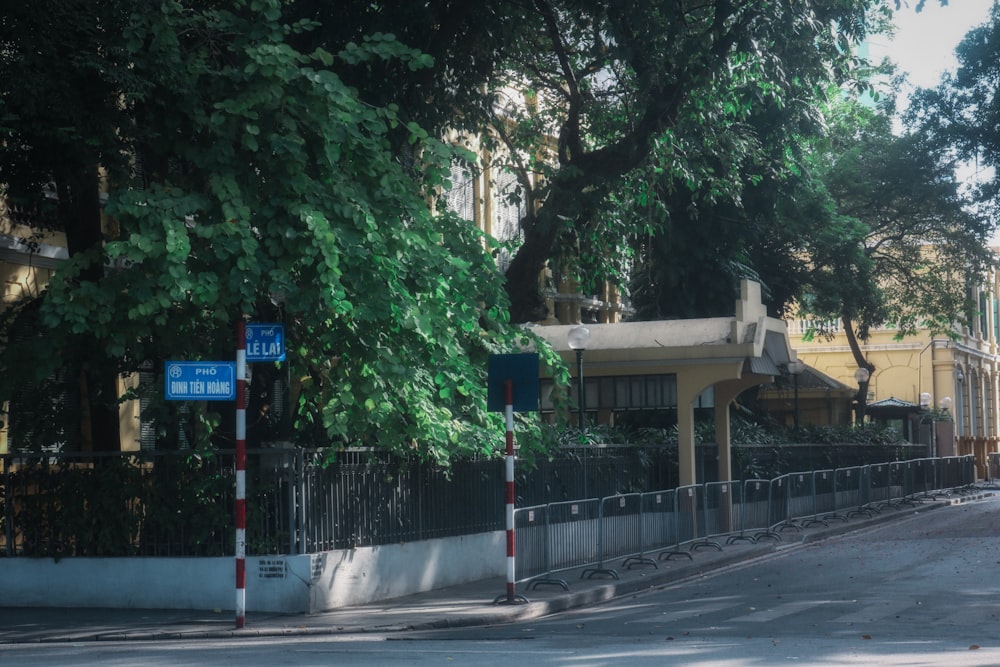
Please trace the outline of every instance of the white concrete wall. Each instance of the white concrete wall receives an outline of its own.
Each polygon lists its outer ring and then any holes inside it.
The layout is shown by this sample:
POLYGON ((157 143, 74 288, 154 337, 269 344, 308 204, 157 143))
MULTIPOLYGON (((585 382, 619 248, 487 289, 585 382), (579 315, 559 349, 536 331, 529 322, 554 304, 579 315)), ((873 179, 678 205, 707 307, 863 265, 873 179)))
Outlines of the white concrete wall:
MULTIPOLYGON (((250 612, 306 613, 382 600, 487 578, 505 576, 505 532, 492 533, 299 556, 247 557, 246 606, 250 612)), ((6 558, 0 568, 0 603, 5 606, 60 607, 143 608, 229 610, 235 607, 235 566, 233 558, 137 558, 65 558, 60 560, 28 558, 6 558)))

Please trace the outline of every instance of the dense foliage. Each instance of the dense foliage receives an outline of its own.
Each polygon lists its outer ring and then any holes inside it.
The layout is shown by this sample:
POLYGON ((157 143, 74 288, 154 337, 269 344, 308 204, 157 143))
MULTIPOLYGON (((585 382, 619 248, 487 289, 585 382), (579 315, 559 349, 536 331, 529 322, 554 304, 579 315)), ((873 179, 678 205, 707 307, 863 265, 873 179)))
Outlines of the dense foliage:
MULTIPOLYGON (((693 303, 678 302, 675 286, 700 273, 762 277, 779 308, 808 288, 822 295, 868 267, 863 235, 864 212, 846 214, 831 204, 837 160, 852 149, 818 150, 828 92, 862 82, 867 69, 850 54, 859 40, 883 26, 895 1, 663 2, 659 0, 510 0, 347 3, 345 7, 312 0, 238 0, 88 3, 46 0, 11 8, 0 17, 0 177, 7 202, 66 235, 71 256, 45 291, 5 309, 0 326, 7 342, 0 356, 0 399, 31 397, 42 408, 56 400, 53 385, 73 386, 84 443, 96 449, 117 448, 117 379, 142 369, 159 375, 166 359, 231 359, 237 321, 284 321, 288 332, 288 360, 281 369, 257 368, 250 408, 265 420, 268 385, 279 374, 296 388, 292 430, 301 440, 389 447, 445 462, 453 454, 496 450, 503 428, 485 406, 486 355, 517 350, 530 336, 511 324, 544 317, 538 274, 545 265, 594 280, 631 277, 651 316, 697 315, 733 300, 723 280, 693 303), (494 242, 448 211, 440 199, 454 168, 508 170, 520 185, 522 236, 505 276, 493 263, 494 242), (446 129, 479 142, 480 154, 440 141, 446 129), (840 262, 823 277, 825 257, 840 262)), ((158 379, 140 386, 162 443, 176 442, 177 405, 163 402, 158 379)), ((192 416, 194 443, 224 442, 232 424, 203 411, 192 416)), ((540 346, 544 365, 566 377, 552 353, 540 346)), ((934 303, 911 317, 952 314, 934 303)), ((873 178, 883 167, 843 161, 843 169, 864 166, 873 178)))
MULTIPOLYGON (((476 228, 450 214, 434 214, 428 203, 445 183, 452 161, 469 159, 402 117, 396 105, 372 105, 335 73, 341 67, 359 69, 385 61, 399 61, 415 73, 427 65, 428 57, 378 33, 335 52, 295 50, 294 39, 318 27, 309 20, 285 23, 280 2, 254 2, 223 9, 164 4, 153 11, 131 11, 120 30, 132 66, 117 101, 91 112, 114 111, 103 121, 118 123, 117 145, 127 149, 132 161, 105 165, 109 196, 104 213, 115 222, 116 233, 99 244, 77 250, 45 292, 38 319, 40 336, 8 345, 4 352, 3 394, 9 396, 32 370, 39 379, 51 374, 84 334, 96 343, 88 349, 88 364, 113 373, 134 372, 145 362, 160 370, 165 359, 226 359, 235 356, 235 324, 240 318, 287 323, 290 376, 300 382, 294 424, 300 436, 415 450, 442 461, 452 452, 490 450, 502 437, 502 425, 485 413, 485 360, 491 351, 514 351, 521 334, 507 325, 507 306, 499 275, 476 228), (394 135, 402 134, 410 160, 394 149, 394 135), (87 270, 94 264, 113 267, 96 275, 87 270)), ((7 107, 10 136, 33 142, 15 108, 7 107)), ((45 126, 37 131, 46 137, 57 129, 45 126)), ((31 192, 10 187, 10 196, 31 192)), ((162 382, 145 387, 157 393, 162 382)))

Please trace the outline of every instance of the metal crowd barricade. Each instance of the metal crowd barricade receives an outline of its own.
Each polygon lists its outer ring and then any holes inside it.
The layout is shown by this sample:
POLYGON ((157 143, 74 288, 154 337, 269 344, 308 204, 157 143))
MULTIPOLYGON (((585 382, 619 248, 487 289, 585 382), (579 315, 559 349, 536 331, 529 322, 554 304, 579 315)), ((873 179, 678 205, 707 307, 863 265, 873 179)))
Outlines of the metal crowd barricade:
POLYGON ((687 494, 677 496, 681 504, 680 511, 682 515, 690 514, 690 524, 694 528, 688 548, 693 552, 703 548, 712 548, 722 551, 722 546, 709 538, 709 527, 707 523, 706 500, 707 488, 705 484, 687 487, 687 494), (690 508, 686 504, 687 500, 691 502, 690 508))
POLYGON ((699 519, 700 513, 699 509, 702 503, 701 498, 703 491, 703 485, 689 485, 678 488, 675 496, 677 517, 677 547, 684 544, 693 545, 703 536, 703 527, 699 519))
MULTIPOLYGON (((645 499, 644 510, 650 507, 651 502, 655 504, 655 513, 664 517, 665 521, 657 524, 657 530, 649 532, 651 536, 656 535, 663 539, 669 539, 669 543, 658 544, 655 548, 661 549, 657 555, 657 560, 668 560, 676 556, 693 560, 693 556, 688 552, 681 550, 681 544, 690 540, 693 533, 692 521, 694 516, 689 512, 682 512, 679 497, 692 487, 683 487, 666 491, 643 494, 645 499), (666 506, 669 500, 670 506, 666 506), (664 494, 661 499, 660 494, 664 494)), ((690 507, 690 502, 683 503, 686 507, 690 507)))
POLYGON ((528 590, 544 585, 556 585, 568 591, 568 583, 563 579, 552 576, 556 573, 593 564, 598 559, 598 541, 600 526, 600 499, 561 502, 515 510, 515 582, 520 583, 526 581, 528 590), (537 525, 544 529, 544 536, 529 534, 527 539, 522 538, 522 531, 532 532, 537 525))
POLYGON ((636 565, 651 565, 656 568, 656 562, 644 556, 643 547, 642 496, 638 493, 611 496, 602 499, 600 507, 600 521, 598 539, 598 561, 596 567, 585 569, 581 576, 605 575, 618 578, 617 571, 606 566, 607 561, 623 558, 622 567, 629 568, 636 565))
MULTIPOLYGON (((515 557, 515 582, 528 584, 529 589, 548 584, 569 588, 567 582, 553 575, 559 572, 582 567, 581 577, 603 574, 617 578, 617 571, 605 565, 613 559, 623 558, 622 567, 658 564, 646 554, 659 550, 658 559, 682 556, 692 559, 691 553, 702 547, 721 548, 717 540, 728 535, 727 544, 743 539, 754 542, 766 536, 781 541, 780 530, 806 520, 820 522, 878 511, 876 507, 899 502, 916 502, 927 494, 975 487, 976 472, 974 455, 939 459, 923 459, 784 475, 771 480, 749 480, 742 482, 718 482, 653 492, 616 495, 598 499, 554 503, 515 509, 516 550, 515 557)), ((991 465, 1000 468, 1000 453, 991 456, 991 465)))
POLYGON ((540 583, 550 583, 568 588, 565 583, 558 580, 549 580, 545 578, 551 571, 550 528, 547 516, 547 506, 539 505, 525 508, 515 508, 514 513, 515 541, 515 557, 514 562, 516 583, 535 580, 540 583))
POLYGON ((960 486, 961 474, 961 467, 958 463, 959 457, 945 457, 939 460, 939 475, 938 477, 941 488, 951 489, 955 489, 960 486))
POLYGON ((781 541, 780 534, 770 530, 771 480, 751 479, 743 482, 742 501, 742 508, 740 516, 739 533, 729 538, 728 542, 743 540, 754 542, 766 537, 774 540, 781 541))
POLYGON ((1000 452, 989 452, 987 455, 987 481, 992 484, 995 484, 1000 477, 1000 452))
POLYGON ((683 555, 690 559, 690 554, 678 550, 677 528, 678 518, 676 507, 676 489, 648 492, 640 494, 640 506, 642 537, 642 555, 654 551, 660 551, 658 558, 665 557, 666 552, 671 549, 675 551, 674 555, 683 555))
POLYGON ((938 464, 937 466, 938 459, 927 458, 920 459, 915 462, 916 467, 914 471, 914 488, 915 498, 919 500, 930 500, 936 498, 935 491, 939 488, 937 484, 938 464))
POLYGON ((957 458, 955 465, 958 469, 956 483, 955 487, 958 493, 970 493, 974 491, 977 476, 976 469, 975 454, 968 454, 957 458))
POLYGON ((845 519, 836 515, 836 501, 834 479, 834 469, 813 471, 812 476, 812 486, 813 490, 812 501, 812 515, 803 521, 803 526, 807 527, 814 524, 827 525, 830 518, 845 519))
POLYGON ((782 475, 770 481, 768 530, 772 533, 780 534, 786 527, 795 527, 789 514, 789 504, 790 490, 789 475, 782 475))
POLYGON ((786 500, 787 506, 785 523, 781 526, 781 530, 788 529, 802 530, 802 520, 812 514, 815 503, 815 493, 814 478, 811 473, 802 472, 787 475, 788 488, 786 500))
POLYGON ((861 480, 861 469, 857 467, 834 469, 835 481, 836 513, 845 518, 849 518, 851 510, 861 507, 862 503, 861 480))
POLYGON ((866 506, 873 511, 879 512, 881 508, 891 506, 891 467, 887 464, 873 464, 868 466, 868 496, 866 506))
POLYGON ((864 515, 870 517, 875 513, 880 513, 877 509, 872 506, 871 499, 871 473, 870 466, 867 465, 858 467, 857 482, 857 489, 858 489, 856 505, 848 511, 847 516, 864 515))
POLYGON ((977 481, 977 463, 974 455, 965 456, 965 482, 966 488, 972 491, 977 481))
POLYGON ((691 549, 704 548, 714 548, 721 551, 723 546, 716 539, 733 533, 738 522, 738 514, 742 505, 741 492, 742 486, 737 482, 728 481, 703 484, 704 489, 701 500, 701 539, 692 545, 691 549))
POLYGON ((912 461, 899 461, 890 463, 890 495, 892 506, 915 506, 916 502, 913 495, 915 495, 913 482, 915 466, 912 461))

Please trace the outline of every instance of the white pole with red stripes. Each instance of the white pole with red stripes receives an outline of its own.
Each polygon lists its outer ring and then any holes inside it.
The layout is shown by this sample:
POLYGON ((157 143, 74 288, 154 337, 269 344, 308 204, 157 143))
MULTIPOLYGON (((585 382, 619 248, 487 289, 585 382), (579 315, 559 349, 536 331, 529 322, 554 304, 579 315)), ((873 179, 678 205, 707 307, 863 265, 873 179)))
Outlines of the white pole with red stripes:
POLYGON ((247 461, 246 446, 247 369, 246 360, 246 323, 240 320, 237 329, 236 381, 236 446, 235 469, 236 488, 235 511, 235 552, 236 610, 235 627, 241 628, 245 627, 246 601, 245 591, 246 585, 246 465, 247 461))
POLYGON ((513 602, 515 594, 515 533, 514 516, 515 494, 514 476, 513 397, 513 383, 508 379, 505 383, 506 458, 505 485, 506 509, 507 575, 506 582, 507 602, 513 602))
POLYGON ((506 603, 510 604, 527 602, 527 599, 516 594, 515 589, 516 578, 515 561, 515 524, 514 519, 515 497, 514 470, 514 431, 513 408, 513 381, 509 379, 504 381, 505 397, 506 453, 505 488, 506 512, 506 594, 498 597, 493 603, 506 603))

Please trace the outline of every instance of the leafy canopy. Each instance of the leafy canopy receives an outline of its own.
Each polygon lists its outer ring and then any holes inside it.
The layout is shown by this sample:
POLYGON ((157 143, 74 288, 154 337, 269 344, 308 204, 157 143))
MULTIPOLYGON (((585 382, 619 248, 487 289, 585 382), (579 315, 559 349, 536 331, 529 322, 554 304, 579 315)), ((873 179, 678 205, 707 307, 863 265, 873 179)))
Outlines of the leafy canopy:
MULTIPOLYGON (((86 253, 72 257, 56 274, 40 308, 47 342, 56 357, 83 331, 104 342, 104 349, 90 351, 116 372, 130 372, 149 360, 159 372, 165 359, 232 358, 236 320, 286 322, 291 377, 302 381, 295 411, 296 431, 303 437, 326 437, 335 443, 378 445, 445 460, 454 453, 490 450, 501 440, 502 424, 485 412, 485 360, 491 351, 511 351, 523 335, 507 324, 506 299, 486 242, 472 225, 449 214, 434 214, 429 203, 445 182, 452 162, 472 157, 433 138, 392 104, 370 104, 336 72, 394 60, 416 73, 430 64, 428 57, 381 33, 332 52, 319 48, 303 53, 292 45, 317 27, 311 20, 285 21, 279 0, 230 3, 135 5, 121 37, 128 51, 132 76, 120 93, 127 120, 117 127, 133 158, 131 168, 110 171, 106 211, 118 233, 88 252, 104 255, 111 269, 95 280, 85 279, 86 253), (406 155, 396 150, 398 136, 405 136, 406 155)), ((14 344, 2 353, 7 361, 19 353, 14 344)), ((6 378, 3 389, 8 396, 14 384, 6 378)))

